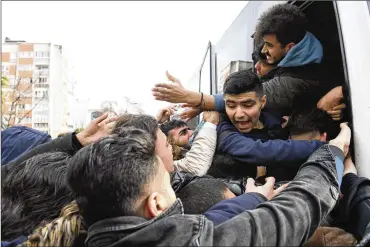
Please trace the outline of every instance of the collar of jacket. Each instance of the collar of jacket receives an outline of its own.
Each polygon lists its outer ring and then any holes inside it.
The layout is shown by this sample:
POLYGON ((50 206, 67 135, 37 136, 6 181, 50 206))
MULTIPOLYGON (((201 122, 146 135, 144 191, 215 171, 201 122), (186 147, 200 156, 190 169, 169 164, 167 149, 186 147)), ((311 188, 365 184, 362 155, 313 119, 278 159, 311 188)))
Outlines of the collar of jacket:
POLYGON ((184 211, 182 203, 180 199, 177 199, 174 204, 173 204, 163 213, 157 217, 152 219, 148 220, 144 218, 136 216, 128 216, 116 217, 103 220, 99 221, 95 223, 89 227, 88 234, 85 243, 87 243, 91 237, 95 235, 108 232, 125 231, 129 232, 133 230, 137 230, 145 227, 157 221, 170 216, 180 214, 184 214, 184 211))

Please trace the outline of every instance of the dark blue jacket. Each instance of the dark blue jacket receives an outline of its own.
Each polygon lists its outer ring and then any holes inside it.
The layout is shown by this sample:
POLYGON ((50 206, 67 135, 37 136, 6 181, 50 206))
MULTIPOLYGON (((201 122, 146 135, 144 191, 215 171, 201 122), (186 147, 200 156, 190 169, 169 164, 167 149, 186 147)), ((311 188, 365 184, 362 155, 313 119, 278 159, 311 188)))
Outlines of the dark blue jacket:
POLYGON ((206 218, 213 222, 215 226, 220 224, 242 213, 247 210, 252 210, 256 208, 260 204, 268 200, 262 194, 251 192, 253 193, 247 193, 228 200, 224 200, 220 202, 207 211, 204 215, 206 218))
POLYGON ((33 148, 39 145, 47 142, 51 140, 51 136, 46 133, 24 126, 14 126, 1 131, 1 152, 2 150, 1 159, 1 165, 5 165, 15 160, 23 154, 27 152, 33 148))
POLYGON ((248 133, 240 133, 234 125, 227 119, 223 120, 217 127, 218 137, 217 152, 226 153, 232 156, 234 159, 247 164, 262 166, 275 166, 280 163, 294 165, 298 163, 301 164, 316 150, 325 143, 318 141, 306 141, 280 140, 279 131, 283 131, 280 125, 280 121, 275 118, 271 115, 262 111, 261 113, 260 121, 264 124, 264 129, 260 130, 256 129, 248 133))

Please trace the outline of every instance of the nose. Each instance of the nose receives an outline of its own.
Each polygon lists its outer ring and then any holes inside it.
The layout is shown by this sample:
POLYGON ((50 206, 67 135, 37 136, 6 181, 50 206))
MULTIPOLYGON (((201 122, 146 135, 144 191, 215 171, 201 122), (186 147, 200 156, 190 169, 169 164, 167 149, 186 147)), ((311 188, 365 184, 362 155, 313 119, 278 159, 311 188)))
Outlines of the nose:
POLYGON ((239 106, 237 106, 235 113, 235 118, 237 119, 242 118, 246 115, 245 114, 241 107, 239 106))
POLYGON ((255 64, 255 68, 257 72, 258 73, 259 73, 261 68, 260 62, 259 61, 255 64))
POLYGON ((189 138, 191 137, 194 131, 192 130, 188 130, 188 134, 189 138))
POLYGON ((265 43, 261 51, 263 54, 266 54, 268 51, 266 44, 265 43))

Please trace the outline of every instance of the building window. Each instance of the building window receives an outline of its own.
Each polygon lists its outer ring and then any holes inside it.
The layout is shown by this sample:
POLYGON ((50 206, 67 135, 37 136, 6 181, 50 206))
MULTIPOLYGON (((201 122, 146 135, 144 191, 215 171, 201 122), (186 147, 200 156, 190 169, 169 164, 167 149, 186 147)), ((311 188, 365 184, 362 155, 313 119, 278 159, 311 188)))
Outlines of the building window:
POLYGON ((18 106, 18 110, 25 110, 25 105, 23 104, 19 104, 18 106))
POLYGON ((32 58, 33 56, 33 52, 19 52, 19 57, 22 58, 32 58))
POLYGON ((46 58, 49 57, 49 52, 47 51, 37 51, 39 52, 35 52, 35 56, 41 58, 42 57, 46 58))
POLYGON ((32 71, 33 69, 33 65, 18 65, 18 70, 21 71, 32 71))

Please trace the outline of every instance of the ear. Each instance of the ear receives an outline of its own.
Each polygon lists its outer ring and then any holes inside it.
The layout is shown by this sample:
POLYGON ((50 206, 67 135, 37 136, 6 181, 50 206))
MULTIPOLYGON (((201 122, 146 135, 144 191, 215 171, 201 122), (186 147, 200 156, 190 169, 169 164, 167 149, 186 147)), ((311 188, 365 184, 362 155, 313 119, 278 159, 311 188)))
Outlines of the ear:
POLYGON ((287 44, 284 49, 287 54, 296 44, 292 42, 288 44, 287 44))
POLYGON ((325 131, 324 133, 320 135, 320 141, 325 142, 327 141, 327 134, 325 131))
POLYGON ((264 108, 267 101, 267 97, 265 94, 263 97, 262 96, 260 100, 261 104, 261 109, 263 109, 264 108))
POLYGON ((145 217, 150 219, 158 216, 162 213, 167 209, 167 206, 165 198, 160 194, 157 192, 153 192, 155 193, 150 194, 147 200, 145 207, 145 217))

